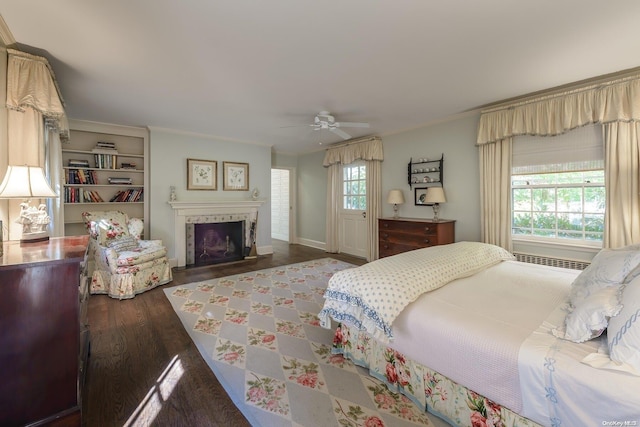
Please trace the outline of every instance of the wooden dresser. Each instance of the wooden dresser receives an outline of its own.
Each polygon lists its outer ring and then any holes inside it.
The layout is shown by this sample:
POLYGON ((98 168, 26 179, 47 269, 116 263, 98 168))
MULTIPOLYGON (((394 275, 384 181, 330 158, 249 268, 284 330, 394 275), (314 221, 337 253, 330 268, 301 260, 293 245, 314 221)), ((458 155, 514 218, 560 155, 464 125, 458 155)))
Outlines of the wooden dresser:
POLYGON ((379 218, 379 258, 385 257, 416 249, 437 245, 453 243, 455 238, 455 221, 442 219, 436 222, 430 219, 398 218, 379 218))
POLYGON ((7 426, 29 425, 81 426, 81 392, 88 349, 88 331, 86 323, 87 282, 84 278, 83 272, 88 235, 62 238, 53 238, 48 241, 21 245, 19 241, 3 242, 4 253, 0 260, 0 425, 7 426))

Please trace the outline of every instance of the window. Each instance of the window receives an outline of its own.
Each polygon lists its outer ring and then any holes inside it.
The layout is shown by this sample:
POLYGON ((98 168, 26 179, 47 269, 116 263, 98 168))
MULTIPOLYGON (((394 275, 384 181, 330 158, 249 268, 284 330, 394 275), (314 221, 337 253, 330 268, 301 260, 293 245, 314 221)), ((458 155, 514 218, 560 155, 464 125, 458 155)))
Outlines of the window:
POLYGON ((563 135, 554 137, 523 136, 514 138, 512 174, 511 179, 512 203, 512 235, 514 239, 525 240, 537 240, 562 242, 592 246, 601 244, 603 238, 606 195, 604 181, 604 169, 602 137, 600 127, 590 126, 575 130, 563 135))
POLYGON ((348 210, 366 210, 366 164, 359 162, 343 166, 343 209, 348 210))

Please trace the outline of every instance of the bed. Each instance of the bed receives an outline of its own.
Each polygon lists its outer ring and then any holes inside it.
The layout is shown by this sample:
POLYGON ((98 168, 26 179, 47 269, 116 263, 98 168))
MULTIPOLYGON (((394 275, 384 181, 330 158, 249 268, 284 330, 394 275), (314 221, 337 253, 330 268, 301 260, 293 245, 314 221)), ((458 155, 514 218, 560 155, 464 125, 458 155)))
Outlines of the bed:
POLYGON ((331 320, 338 321, 334 341, 334 353, 340 353, 428 411, 457 426, 573 426, 640 425, 640 247, 601 251, 584 272, 517 262, 506 250, 473 241, 452 244, 421 249, 382 259, 334 275, 329 282, 324 306, 319 316, 322 327, 331 327, 331 320))

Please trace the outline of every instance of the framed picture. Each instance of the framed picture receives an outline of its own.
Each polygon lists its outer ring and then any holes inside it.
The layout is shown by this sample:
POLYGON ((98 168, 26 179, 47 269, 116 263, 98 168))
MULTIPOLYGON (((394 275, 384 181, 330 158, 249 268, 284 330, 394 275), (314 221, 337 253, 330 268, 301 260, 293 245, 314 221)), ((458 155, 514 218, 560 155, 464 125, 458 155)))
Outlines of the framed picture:
POLYGON ((225 162, 223 164, 223 190, 228 191, 245 191, 249 189, 249 163, 225 162))
POLYGON ((187 159, 187 190, 217 190, 217 161, 204 160, 200 159, 187 159))
POLYGON ((427 191, 428 187, 424 187, 422 188, 415 188, 414 191, 414 204, 417 206, 430 206, 430 204, 426 204, 425 201, 427 191))

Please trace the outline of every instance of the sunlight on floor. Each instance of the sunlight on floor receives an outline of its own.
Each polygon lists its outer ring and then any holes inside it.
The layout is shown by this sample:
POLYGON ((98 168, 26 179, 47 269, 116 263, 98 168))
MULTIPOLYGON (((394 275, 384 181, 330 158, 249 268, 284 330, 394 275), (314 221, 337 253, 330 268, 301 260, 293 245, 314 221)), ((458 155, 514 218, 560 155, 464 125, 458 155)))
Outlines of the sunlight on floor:
POLYGON ((141 403, 124 425, 124 427, 143 426, 151 425, 162 408, 163 403, 168 400, 172 392, 184 373, 184 370, 177 354, 172 360, 145 397, 141 403))

